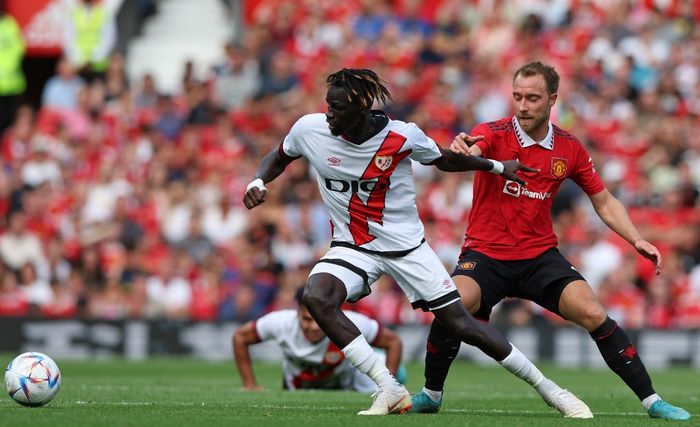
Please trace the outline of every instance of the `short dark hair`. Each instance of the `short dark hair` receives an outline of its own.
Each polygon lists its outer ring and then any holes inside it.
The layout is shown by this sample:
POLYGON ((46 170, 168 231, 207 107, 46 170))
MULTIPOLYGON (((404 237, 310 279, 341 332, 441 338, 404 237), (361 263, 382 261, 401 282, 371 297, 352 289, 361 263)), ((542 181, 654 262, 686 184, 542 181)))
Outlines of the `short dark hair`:
POLYGON ((304 306, 303 301, 303 296, 304 286, 300 286, 296 291, 294 297, 295 300, 299 306, 304 306))
POLYGON ((545 81, 548 93, 553 94, 557 92, 559 84, 560 78, 555 68, 539 61, 535 61, 524 65, 515 72, 513 78, 513 83, 517 77, 521 75, 525 77, 529 77, 537 75, 542 75, 545 81))
POLYGON ((391 96, 385 85, 386 81, 380 78, 374 71, 367 69, 352 69, 345 68, 329 75, 327 79, 327 84, 330 88, 332 86, 344 88, 348 94, 350 102, 357 102, 364 109, 370 109, 375 101, 380 102, 385 105, 388 100, 392 100, 391 96))

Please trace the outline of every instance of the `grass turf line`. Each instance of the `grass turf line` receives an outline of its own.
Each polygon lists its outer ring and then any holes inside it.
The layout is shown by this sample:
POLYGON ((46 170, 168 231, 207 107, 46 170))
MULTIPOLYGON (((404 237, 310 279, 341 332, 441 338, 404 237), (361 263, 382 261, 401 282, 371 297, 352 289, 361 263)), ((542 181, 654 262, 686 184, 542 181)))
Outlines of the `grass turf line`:
MULTIPOLYGON (((308 427, 326 427, 350 425, 423 427, 427 424, 446 426, 524 426, 596 425, 616 427, 657 426, 664 421, 649 419, 635 397, 618 378, 606 370, 573 370, 543 366, 544 373, 585 400, 595 415, 594 420, 568 420, 546 405, 532 389, 497 366, 476 365, 463 361, 455 363, 448 378, 442 413, 432 415, 409 414, 401 416, 358 418, 356 412, 370 406, 371 396, 349 392, 327 392, 315 391, 285 392, 281 390, 281 369, 279 365, 255 364, 258 381, 267 389, 262 392, 243 391, 233 363, 206 362, 187 359, 153 359, 145 362, 111 361, 58 361, 63 376, 61 390, 54 401, 42 408, 22 408, 7 397, 0 399, 0 426, 145 426, 152 427, 170 425, 197 426, 275 426, 283 424, 308 427)), ((666 400, 685 407, 695 417, 690 423, 676 423, 680 425, 695 425, 700 419, 700 371, 689 367, 651 372, 657 390, 666 400)), ((410 364, 408 389, 415 393, 422 385, 422 364, 410 364)), ((9 363, 12 355, 2 355, 0 363, 9 363)))

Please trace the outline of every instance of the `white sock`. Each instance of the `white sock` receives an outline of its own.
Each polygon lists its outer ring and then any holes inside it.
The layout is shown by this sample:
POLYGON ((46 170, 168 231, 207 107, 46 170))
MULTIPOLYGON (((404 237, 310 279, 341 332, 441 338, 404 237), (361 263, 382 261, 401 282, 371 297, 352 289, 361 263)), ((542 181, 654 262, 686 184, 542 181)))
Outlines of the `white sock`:
POLYGON ((655 393, 649 396, 641 401, 642 405, 648 410, 651 406, 652 404, 661 399, 659 395, 655 393))
POLYGON ((428 389, 424 387, 422 391, 434 402, 439 402, 442 396, 442 391, 436 391, 428 389))
POLYGON ((545 377, 538 368, 511 343, 512 351, 506 358, 499 362, 506 369, 535 388, 540 395, 547 395, 552 391, 560 387, 557 384, 545 377))
POLYGON ((549 396, 553 392, 561 388, 554 382, 546 377, 543 376, 542 381, 538 385, 534 386, 535 390, 542 396, 549 396))
POLYGON ((367 375, 380 387, 397 387, 398 383, 386 366, 372 348, 367 342, 363 335, 360 335, 352 341, 352 342, 342 349, 345 356, 359 371, 367 375))

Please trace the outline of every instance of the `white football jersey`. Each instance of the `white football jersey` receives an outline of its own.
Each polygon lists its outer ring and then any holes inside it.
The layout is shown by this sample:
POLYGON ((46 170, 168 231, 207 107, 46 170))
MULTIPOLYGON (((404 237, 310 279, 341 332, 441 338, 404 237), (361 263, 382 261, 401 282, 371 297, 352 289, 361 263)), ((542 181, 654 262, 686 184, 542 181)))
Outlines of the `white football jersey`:
MULTIPOLYGON (((273 340, 279 344, 283 353, 283 366, 285 381, 290 389, 302 388, 303 385, 313 384, 316 388, 320 388, 324 385, 341 385, 347 388, 351 384, 342 384, 343 381, 351 381, 353 377, 346 375, 355 369, 345 357, 341 350, 326 337, 317 343, 312 343, 305 338, 301 329, 297 310, 281 310, 267 314, 254 322, 254 328, 260 341, 273 340)), ((343 312, 358 328, 367 341, 371 343, 377 338, 380 327, 376 321, 360 313, 349 311, 343 312)))
POLYGON ((429 163, 442 156, 438 145, 413 123, 392 120, 376 135, 359 145, 331 134, 324 113, 304 115, 294 125, 280 147, 284 155, 291 157, 305 157, 315 169, 321 195, 332 222, 334 242, 342 242, 377 252, 403 251, 417 247, 423 239, 424 229, 417 212, 415 189, 410 158, 421 163, 429 163))

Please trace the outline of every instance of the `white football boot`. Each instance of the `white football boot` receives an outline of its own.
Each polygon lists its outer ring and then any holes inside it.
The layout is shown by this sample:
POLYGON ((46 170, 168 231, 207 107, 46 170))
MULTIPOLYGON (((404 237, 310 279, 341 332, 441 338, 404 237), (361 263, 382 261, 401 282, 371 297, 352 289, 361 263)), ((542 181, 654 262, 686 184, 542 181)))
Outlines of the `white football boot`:
POLYGON ((546 396, 542 396, 545 402, 550 406, 556 409, 567 418, 583 418, 587 419, 594 417, 588 406, 584 402, 579 399, 572 393, 565 389, 559 388, 546 396))
POLYGON ((400 386, 379 388, 373 395, 373 403, 369 409, 358 412, 358 415, 377 415, 400 414, 410 411, 412 406, 411 395, 403 385, 400 386))

